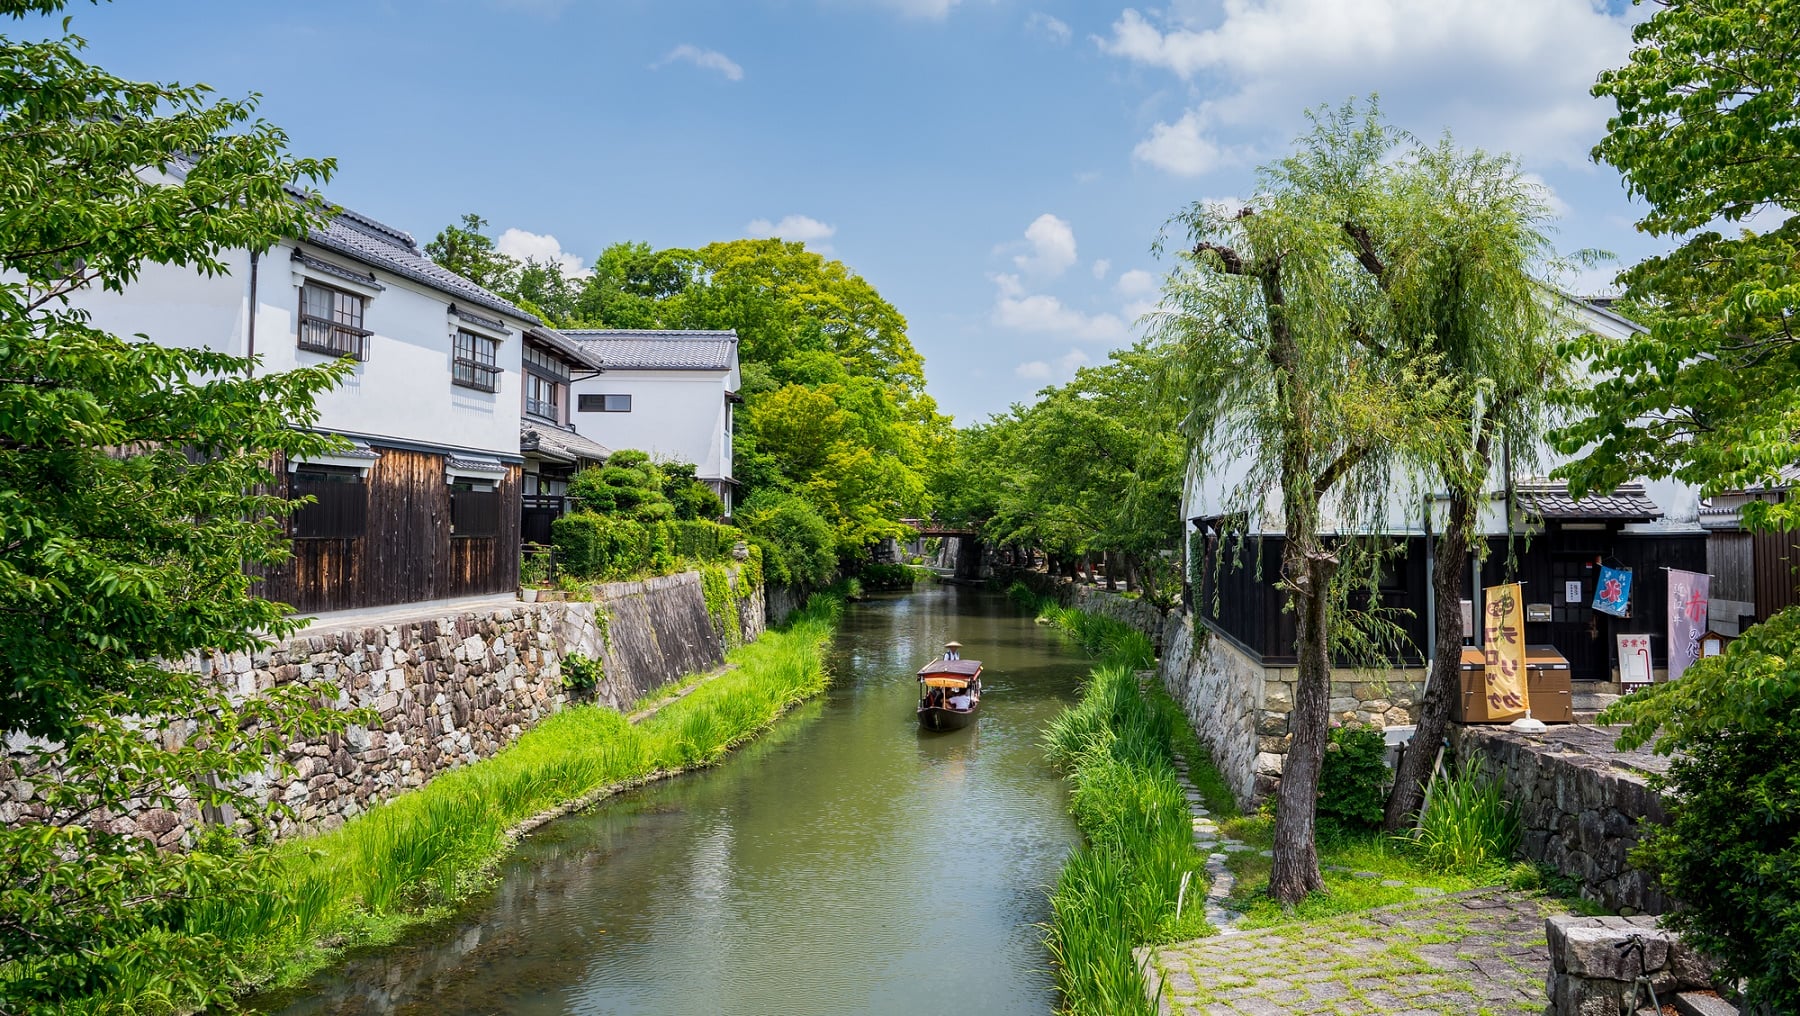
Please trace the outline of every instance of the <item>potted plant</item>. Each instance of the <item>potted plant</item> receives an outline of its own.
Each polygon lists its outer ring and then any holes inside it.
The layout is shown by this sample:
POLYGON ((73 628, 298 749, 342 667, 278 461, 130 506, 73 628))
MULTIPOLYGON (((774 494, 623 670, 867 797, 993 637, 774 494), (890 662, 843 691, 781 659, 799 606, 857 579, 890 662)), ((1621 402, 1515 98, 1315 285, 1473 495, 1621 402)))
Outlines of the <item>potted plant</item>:
POLYGON ((520 598, 526 602, 535 602, 538 598, 539 589, 548 579, 550 562, 548 551, 537 550, 528 553, 522 557, 520 567, 520 598))

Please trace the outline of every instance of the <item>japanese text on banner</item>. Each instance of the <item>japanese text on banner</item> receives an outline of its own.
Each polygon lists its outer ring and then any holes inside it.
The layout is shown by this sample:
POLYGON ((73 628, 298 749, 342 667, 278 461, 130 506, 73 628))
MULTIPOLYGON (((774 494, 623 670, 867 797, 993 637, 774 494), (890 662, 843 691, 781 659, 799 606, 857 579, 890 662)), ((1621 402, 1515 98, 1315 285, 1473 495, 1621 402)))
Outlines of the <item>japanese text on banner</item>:
POLYGON ((1486 691, 1489 719, 1500 719, 1525 712, 1528 707, 1525 660, 1526 656, 1522 625, 1523 614, 1521 585, 1514 583, 1486 588, 1484 606, 1484 642, 1486 691))

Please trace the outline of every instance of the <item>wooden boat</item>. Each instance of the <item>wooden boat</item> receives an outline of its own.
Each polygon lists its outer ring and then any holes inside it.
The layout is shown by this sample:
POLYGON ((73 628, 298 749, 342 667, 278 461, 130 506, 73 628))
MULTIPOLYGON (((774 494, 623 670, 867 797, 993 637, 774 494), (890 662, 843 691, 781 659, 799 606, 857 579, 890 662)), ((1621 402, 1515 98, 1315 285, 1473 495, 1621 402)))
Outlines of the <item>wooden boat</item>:
POLYGON ((974 721, 980 705, 982 664, 979 660, 956 659, 935 659, 918 671, 919 689, 918 720, 922 728, 935 731, 963 729, 974 721))

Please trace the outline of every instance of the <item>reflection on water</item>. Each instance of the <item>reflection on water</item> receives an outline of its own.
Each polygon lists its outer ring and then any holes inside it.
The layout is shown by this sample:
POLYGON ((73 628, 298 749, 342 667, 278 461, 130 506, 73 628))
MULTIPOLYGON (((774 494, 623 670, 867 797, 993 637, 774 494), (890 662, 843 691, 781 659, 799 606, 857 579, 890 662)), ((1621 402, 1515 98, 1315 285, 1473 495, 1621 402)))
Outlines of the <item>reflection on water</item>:
POLYGON ((1019 616, 999 597, 954 587, 937 587, 853 607, 846 615, 833 651, 834 688, 713 770, 673 779, 611 800, 589 814, 557 820, 527 839, 501 869, 499 884, 456 918, 401 945, 356 958, 294 995, 263 1000, 263 1010, 293 1014, 575 1013, 580 1014, 1049 1013, 1055 996, 1037 924, 1049 917, 1045 893, 1077 835, 1066 815, 1066 794, 1036 744, 1045 723, 1071 701, 1085 664, 1058 634, 1019 616), (916 730, 914 669, 952 637, 987 665, 979 723, 963 731, 929 735, 916 730))

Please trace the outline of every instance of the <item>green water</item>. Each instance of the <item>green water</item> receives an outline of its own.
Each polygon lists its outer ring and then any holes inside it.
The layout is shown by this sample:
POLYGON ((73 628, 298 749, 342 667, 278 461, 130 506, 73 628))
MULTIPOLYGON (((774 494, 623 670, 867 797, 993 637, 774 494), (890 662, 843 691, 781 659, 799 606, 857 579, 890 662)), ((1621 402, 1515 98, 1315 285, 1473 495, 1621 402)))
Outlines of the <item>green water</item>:
POLYGON ((1066 814, 1067 792, 1036 744, 1044 724, 1070 703, 1087 665, 1075 646, 993 594, 946 585, 851 607, 832 651, 834 688, 719 766, 617 797, 588 814, 557 820, 527 839, 501 869, 498 884, 452 919, 406 943, 356 958, 264 1011, 298 1014, 961 1014, 1050 1013, 1056 998, 1038 923, 1049 919, 1046 893, 1078 835, 1066 814), (951 637, 986 664, 982 715, 971 729, 935 735, 917 731, 913 671, 951 637))

